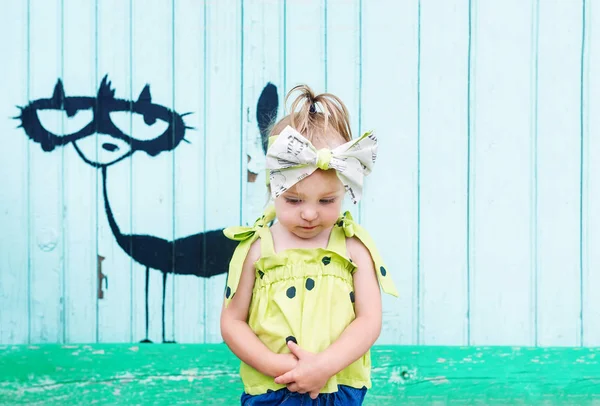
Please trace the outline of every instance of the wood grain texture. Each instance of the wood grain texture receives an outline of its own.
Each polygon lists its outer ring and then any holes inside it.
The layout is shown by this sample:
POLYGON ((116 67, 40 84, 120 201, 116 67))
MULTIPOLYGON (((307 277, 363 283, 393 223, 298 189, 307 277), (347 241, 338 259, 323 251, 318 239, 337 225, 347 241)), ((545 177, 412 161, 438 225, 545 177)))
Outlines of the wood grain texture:
MULTIPOLYGON (((224 345, 99 345, 70 346, 51 345, 33 346, 0 346, 0 404, 42 403, 47 404, 182 404, 229 405, 238 403, 242 388, 238 373, 239 362, 224 345)), ((372 378, 373 387, 367 394, 365 405, 476 404, 495 405, 518 404, 597 404, 600 400, 600 348, 457 347, 375 346, 372 350, 373 361, 372 378)))
MULTIPOLYGON (((136 2, 132 3, 131 27, 132 73, 130 80, 133 100, 137 100, 145 86, 149 85, 153 102, 171 109, 173 108, 173 11, 171 2, 154 0, 143 4, 136 2)), ((132 226, 134 235, 148 235, 166 240, 170 245, 174 238, 174 153, 170 150, 164 150, 154 157, 141 151, 132 155, 132 226)), ((162 325, 163 287, 163 276, 167 269, 150 269, 148 306, 150 319, 148 338, 155 342, 161 342, 163 334, 168 341, 173 340, 173 274, 168 274, 166 281, 164 331, 162 325)), ((139 259, 140 252, 133 252, 134 262, 132 275, 133 299, 133 322, 132 327, 134 338, 138 340, 145 337, 145 305, 146 268, 139 259)), ((151 139, 161 132, 155 128, 164 125, 158 121, 148 126, 144 120, 132 114, 132 136, 143 139, 151 139)), ((168 254, 167 244, 158 246, 155 255, 165 258, 168 254)), ((171 269, 174 260, 170 259, 171 269)))
MULTIPOLYGON (((205 64, 205 40, 204 17, 205 7, 195 0, 174 1, 174 109, 181 113, 192 112, 184 118, 186 125, 194 129, 187 129, 185 138, 190 142, 183 142, 174 150, 175 162, 174 176, 175 174, 174 216, 175 232, 177 238, 197 234, 205 230, 205 206, 207 190, 205 186, 205 175, 206 135, 204 131, 206 105, 204 86, 206 77, 205 64)), ((206 280, 192 275, 182 275, 173 278, 174 290, 174 306, 175 340, 179 343, 202 342, 205 336, 205 309, 204 300, 206 280)))
POLYGON ((418 2, 395 2, 391 3, 362 1, 362 16, 362 121, 364 129, 373 130, 379 141, 376 168, 365 181, 365 188, 362 203, 362 223, 372 236, 384 259, 399 292, 399 299, 383 294, 383 327, 379 344, 408 344, 417 342, 418 324, 418 276, 417 256, 418 238, 417 234, 418 196, 418 123, 417 110, 418 90, 417 86, 418 60, 418 2), (390 38, 402 38, 398 45, 390 47, 386 45, 390 38))
MULTIPOLYGON (((242 28, 242 3, 236 0, 206 2, 207 23, 205 27, 206 43, 206 86, 203 90, 206 94, 205 143, 205 225, 208 230, 223 228, 233 224, 241 224, 242 182, 246 180, 245 163, 242 159, 242 119, 243 115, 241 110, 242 86, 241 80, 242 56, 241 32, 242 28)), ((206 280, 204 293, 205 331, 204 342, 209 343, 221 342, 220 325, 220 313, 226 281, 226 274, 221 274, 206 280)))
POLYGON ((580 345, 581 284, 580 275, 580 184, 581 156, 580 107, 581 31, 581 9, 569 6, 559 0, 539 4, 537 91, 536 159, 537 221, 536 233, 537 263, 537 332, 539 345, 580 345))
POLYGON ((469 212, 470 344, 521 345, 533 345, 535 332, 531 239, 532 187, 533 171, 531 159, 533 149, 531 137, 532 29, 532 6, 518 0, 504 1, 501 10, 486 2, 472 2, 470 16, 471 31, 470 84, 470 131, 469 212))
MULTIPOLYGON (((29 318, 31 343, 48 343, 65 342, 64 310, 64 250, 64 164, 64 148, 59 147, 48 153, 42 150, 39 144, 33 142, 28 149, 29 183, 29 245, 30 265, 29 294, 30 309, 29 318)), ((56 0, 48 1, 32 0, 30 4, 29 23, 29 70, 28 87, 31 100, 50 97, 58 78, 63 74, 63 49, 61 27, 63 22, 60 1, 56 0)), ((40 118, 46 127, 60 134, 64 129, 64 123, 59 112, 40 118)))
POLYGON ((600 176, 600 116, 597 112, 600 107, 600 92, 594 89, 600 89, 600 30, 590 28, 600 26, 600 8, 599 4, 593 5, 588 0, 584 22, 586 30, 582 32, 583 45, 582 52, 583 71, 582 100, 583 106, 581 120, 584 146, 583 179, 583 244, 582 248, 584 256, 582 281, 583 323, 583 346, 600 346, 600 317, 600 295, 596 294, 594 286, 600 286, 600 252, 597 248, 600 241, 600 176))
POLYGON ((430 345, 442 344, 458 345, 468 342, 469 317, 467 259, 467 220, 468 144, 467 121, 468 95, 466 91, 468 84, 468 13, 461 0, 440 3, 422 2, 420 16, 420 57, 419 104, 420 172, 419 275, 420 282, 419 343, 430 345))
MULTIPOLYGON (((0 177, 4 183, 0 190, 0 222, 2 230, 0 234, 0 294, 0 343, 27 343, 29 339, 29 241, 28 217, 29 187, 28 181, 29 171, 28 152, 30 148, 34 148, 18 126, 18 120, 0 120, 0 132, 3 138, 3 146, 0 150, 0 177)), ((19 115, 20 111, 17 106, 25 106, 28 102, 28 80, 27 76, 28 54, 21 51, 27 47, 28 33, 27 4, 22 2, 0 12, 0 37, 11 37, 11 42, 2 45, 7 55, 14 55, 0 65, 0 77, 7 78, 0 86, 2 93, 14 95, 14 99, 7 97, 0 97, 0 117, 14 117, 19 115)))
MULTIPOLYGON (((103 195, 103 177, 98 169, 98 227, 97 231, 98 247, 98 255, 103 256, 102 269, 108 280, 108 287, 105 291, 103 299, 98 300, 98 342, 111 342, 140 341, 143 337, 138 334, 138 328, 133 334, 133 273, 140 274, 139 265, 118 245, 109 225, 103 195)), ((132 33, 130 29, 132 12, 129 3, 118 0, 109 0, 98 3, 97 16, 98 34, 97 68, 100 78, 107 74, 115 90, 115 97, 130 100, 139 94, 140 89, 132 89, 131 82, 132 59, 131 50, 132 33)), ((106 176, 108 200, 120 229, 123 234, 131 235, 133 228, 132 188, 133 172, 132 159, 128 158, 108 167, 106 176)), ((120 124, 125 134, 132 134, 132 120, 128 117, 120 124)))
MULTIPOLYGON (((97 208, 99 195, 97 195, 97 169, 85 164, 72 145, 64 147, 64 169, 63 174, 64 196, 64 298, 64 342, 94 342, 97 338, 97 208)), ((95 40, 96 20, 96 9, 92 3, 73 0, 65 0, 63 4, 63 67, 61 77, 65 86, 66 96, 91 96, 97 92, 99 81, 96 69, 96 44, 95 40)), ((94 119, 91 110, 79 112, 71 118, 61 111, 64 134, 74 134, 94 119)), ((94 147, 86 150, 91 156, 98 156, 98 142, 94 142, 94 147)))

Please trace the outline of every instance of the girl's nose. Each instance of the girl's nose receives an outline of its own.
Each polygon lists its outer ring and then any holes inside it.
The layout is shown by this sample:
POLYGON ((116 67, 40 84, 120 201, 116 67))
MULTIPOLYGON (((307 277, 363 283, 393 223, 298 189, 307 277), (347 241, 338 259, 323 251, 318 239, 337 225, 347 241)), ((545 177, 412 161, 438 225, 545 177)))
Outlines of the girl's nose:
POLYGON ((306 209, 302 211, 301 214, 302 219, 309 222, 315 220, 317 217, 317 211, 313 209, 306 209))

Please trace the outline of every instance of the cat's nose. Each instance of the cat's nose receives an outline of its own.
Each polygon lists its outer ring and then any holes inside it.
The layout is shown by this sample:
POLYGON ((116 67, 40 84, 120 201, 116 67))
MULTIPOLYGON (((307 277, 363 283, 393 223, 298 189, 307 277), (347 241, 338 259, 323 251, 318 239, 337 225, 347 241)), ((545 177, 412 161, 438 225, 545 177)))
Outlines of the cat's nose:
POLYGON ((116 145, 111 143, 103 143, 102 148, 110 152, 113 152, 119 149, 120 148, 116 145))

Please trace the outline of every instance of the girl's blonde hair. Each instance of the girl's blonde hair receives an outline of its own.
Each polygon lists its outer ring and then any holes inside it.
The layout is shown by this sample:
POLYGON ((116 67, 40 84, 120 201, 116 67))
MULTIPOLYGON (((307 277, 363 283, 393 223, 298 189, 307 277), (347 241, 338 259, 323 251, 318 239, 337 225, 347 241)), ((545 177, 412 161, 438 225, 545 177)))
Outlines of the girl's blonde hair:
POLYGON ((312 89, 306 85, 298 85, 291 89, 285 97, 285 106, 293 93, 300 92, 292 103, 290 112, 271 128, 270 136, 277 135, 288 125, 294 128, 318 148, 325 147, 333 148, 351 140, 352 136, 348 111, 341 99, 330 93, 315 95, 312 89))

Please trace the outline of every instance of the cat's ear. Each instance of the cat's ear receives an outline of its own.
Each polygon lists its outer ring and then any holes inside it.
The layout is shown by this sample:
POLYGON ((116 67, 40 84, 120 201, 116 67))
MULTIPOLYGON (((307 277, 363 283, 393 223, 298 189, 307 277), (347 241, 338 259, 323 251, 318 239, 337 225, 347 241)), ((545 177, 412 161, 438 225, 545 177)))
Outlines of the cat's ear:
POLYGON ((269 82, 262 91, 257 103, 256 117, 260 134, 263 151, 266 155, 268 144, 269 132, 271 128, 275 123, 277 116, 279 103, 277 91, 277 87, 273 84, 269 82))
POLYGON ((111 88, 112 83, 108 80, 108 75, 105 75, 102 80, 98 90, 97 96, 98 100, 109 99, 114 99, 115 90, 111 88))
POLYGON ((141 92, 136 103, 151 103, 152 99, 149 85, 147 83, 141 92))
POLYGON ((60 78, 59 78, 54 88, 52 98, 51 96, 51 101, 55 108, 61 108, 63 105, 66 97, 63 84, 60 78))

